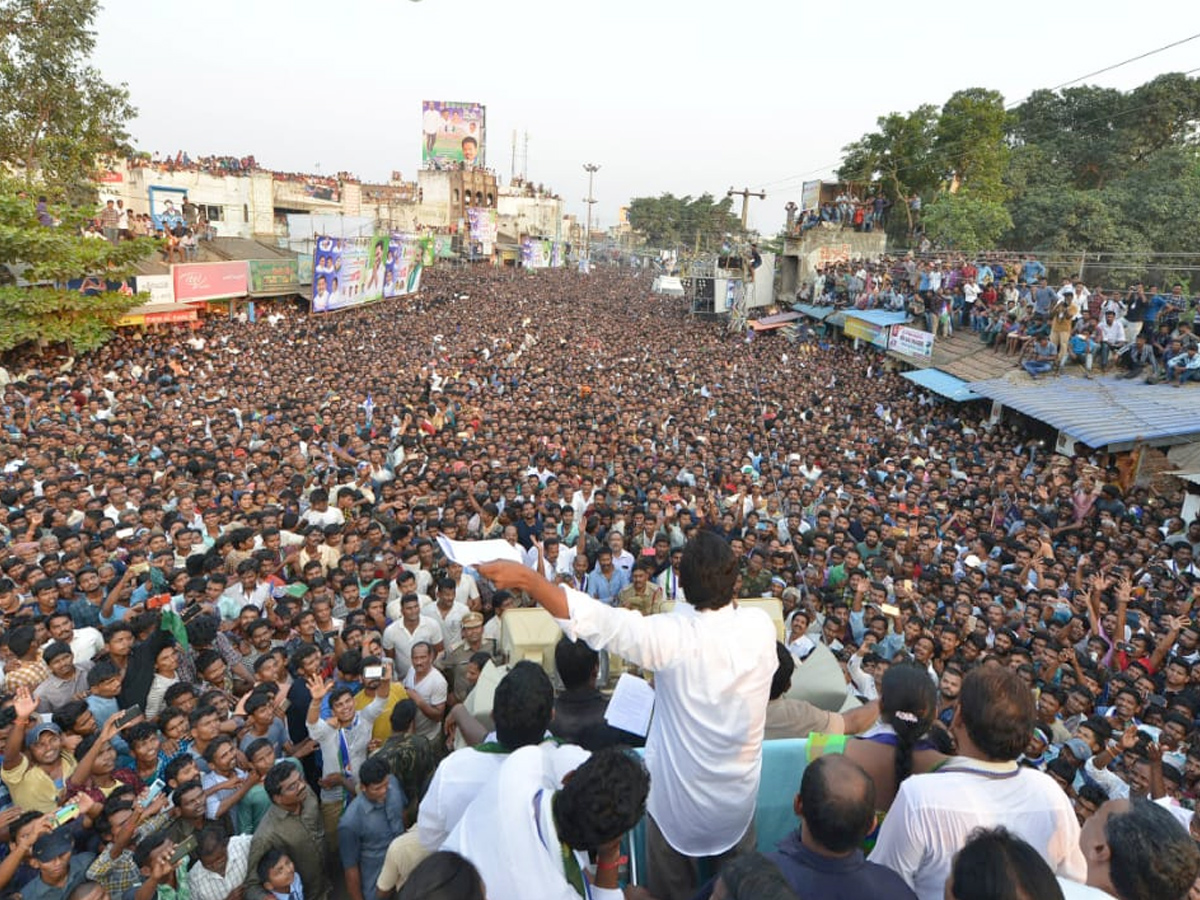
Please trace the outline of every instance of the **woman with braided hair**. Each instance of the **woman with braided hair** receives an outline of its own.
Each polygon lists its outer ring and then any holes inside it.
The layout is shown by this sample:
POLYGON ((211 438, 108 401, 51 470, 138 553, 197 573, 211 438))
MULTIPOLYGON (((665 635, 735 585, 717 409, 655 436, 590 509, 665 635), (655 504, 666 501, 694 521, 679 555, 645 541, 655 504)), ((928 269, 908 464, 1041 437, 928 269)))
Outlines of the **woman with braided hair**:
MULTIPOLYGON (((935 721, 937 705, 936 690, 926 670, 915 663, 899 663, 889 667, 881 681, 879 722, 857 737, 813 733, 808 737, 807 754, 809 762, 822 755, 843 754, 857 763, 869 774, 875 786, 880 821, 893 801, 901 783, 911 774, 935 771, 949 760, 928 737, 935 721)), ((873 833, 868 838, 868 844, 873 844, 873 833)))

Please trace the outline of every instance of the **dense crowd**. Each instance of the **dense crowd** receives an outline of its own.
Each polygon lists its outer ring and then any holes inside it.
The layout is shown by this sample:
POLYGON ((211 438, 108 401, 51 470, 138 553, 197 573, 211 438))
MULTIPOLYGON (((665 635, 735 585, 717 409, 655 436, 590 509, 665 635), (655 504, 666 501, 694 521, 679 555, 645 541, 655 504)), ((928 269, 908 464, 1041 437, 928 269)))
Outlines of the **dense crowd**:
POLYGON ((1125 289, 1107 289, 1072 278, 1051 285, 1045 265, 1034 257, 987 253, 977 257, 910 254, 871 261, 855 260, 823 266, 798 292, 799 301, 847 309, 905 311, 929 333, 949 337, 957 330, 968 330, 993 352, 1020 357, 1025 369, 1035 377, 1073 362, 1090 377, 1093 370, 1118 372, 1124 377, 1179 384, 1200 379, 1200 358, 1195 331, 1197 299, 1185 293, 1183 284, 1162 285, 1139 281, 1125 289))
POLYGON ((846 345, 804 352, 776 337, 746 342, 622 271, 511 273, 431 269, 416 296, 319 318, 280 308, 252 323, 212 318, 196 329, 122 333, 98 351, 71 359, 24 348, 1 369, 0 614, 4 698, 0 706, 0 888, 25 899, 326 900, 337 883, 352 900, 399 897, 618 897, 618 882, 638 876, 627 897, 954 897, 960 900, 1104 896, 1143 900, 1185 896, 1200 867, 1193 807, 1200 785, 1200 628, 1193 616, 1200 589, 1200 522, 1186 522, 1175 484, 1132 484, 1128 466, 1102 451, 1047 455, 1020 429, 933 399, 846 345), (764 740, 807 737, 808 764, 795 791, 799 830, 766 858, 752 853, 764 740), (503 615, 536 604, 561 621, 555 682, 536 664, 504 665, 503 615), (644 739, 605 722, 604 657, 610 670, 653 680, 656 710, 644 739), (464 567, 443 556, 437 538, 506 540, 523 562, 464 567), (649 873, 623 858, 621 837, 644 816, 649 873), (835 681, 829 703, 799 699, 823 664, 835 681), (733 598, 778 598, 784 641, 761 610, 733 598), (625 748, 644 743, 644 765, 625 748))

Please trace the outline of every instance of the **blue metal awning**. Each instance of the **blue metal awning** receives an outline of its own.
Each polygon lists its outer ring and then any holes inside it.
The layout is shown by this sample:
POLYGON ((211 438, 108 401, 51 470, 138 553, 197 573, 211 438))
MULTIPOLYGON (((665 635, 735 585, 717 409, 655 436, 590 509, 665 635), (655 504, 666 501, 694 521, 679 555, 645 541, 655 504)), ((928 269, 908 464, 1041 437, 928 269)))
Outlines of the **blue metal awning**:
POLYGON ((902 373, 903 377, 928 390, 955 402, 961 402, 983 398, 972 390, 970 383, 937 369, 925 368, 902 373))
POLYGON ((867 310, 847 310, 845 314, 846 318, 854 318, 881 327, 886 327, 907 322, 911 317, 907 312, 873 309, 867 310))
POLYGON ((970 383, 974 392, 1032 417, 1091 447, 1121 451, 1142 443, 1154 446, 1165 446, 1189 443, 1200 437, 1200 388, 1192 385, 1179 389, 1160 384, 1150 385, 1108 377, 1088 379, 1063 376, 1036 380, 1000 378, 970 383))
POLYGON ((809 304, 797 303, 792 306, 792 309, 818 321, 822 321, 836 311, 834 307, 828 306, 817 306, 809 304))

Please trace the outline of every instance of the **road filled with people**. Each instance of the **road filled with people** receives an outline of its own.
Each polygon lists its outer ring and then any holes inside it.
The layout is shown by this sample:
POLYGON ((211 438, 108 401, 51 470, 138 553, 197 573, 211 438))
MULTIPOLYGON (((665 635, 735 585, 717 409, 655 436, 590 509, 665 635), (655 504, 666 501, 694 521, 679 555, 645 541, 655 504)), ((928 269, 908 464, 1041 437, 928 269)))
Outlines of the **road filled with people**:
POLYGON ((281 900, 459 898, 917 897, 926 898, 1186 897, 1200 871, 1194 803, 1200 787, 1199 521, 1184 521, 1180 483, 1135 483, 1125 462, 1100 451, 1057 456, 1021 427, 926 395, 875 354, 841 343, 791 343, 780 334, 749 337, 689 314, 686 301, 651 294, 649 277, 616 268, 581 274, 449 267, 426 271, 419 295, 317 317, 281 304, 258 315, 119 335, 91 354, 22 348, 4 363, 0 440, 0 753, 0 891, 29 900, 281 900), (505 658, 503 616, 522 606, 547 609, 562 630, 552 669, 505 658), (773 745, 801 754, 779 790, 795 799, 790 833, 764 848, 761 809, 773 745), (653 685, 654 713, 642 734, 606 717, 610 686, 632 678, 653 685), (464 566, 447 557, 437 539, 507 541, 509 561, 464 566), (776 599, 781 627, 756 602, 776 599))

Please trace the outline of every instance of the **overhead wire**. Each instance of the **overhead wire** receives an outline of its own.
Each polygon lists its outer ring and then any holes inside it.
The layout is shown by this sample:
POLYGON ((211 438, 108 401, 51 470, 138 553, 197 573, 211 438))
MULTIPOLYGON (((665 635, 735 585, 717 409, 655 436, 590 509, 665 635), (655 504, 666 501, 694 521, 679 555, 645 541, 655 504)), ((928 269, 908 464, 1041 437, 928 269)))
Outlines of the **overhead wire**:
MULTIPOLYGON (((1200 32, 1121 61, 1061 83, 1048 89, 1051 93, 1097 75, 1106 73, 1200 38, 1200 32)), ((841 159, 832 163, 804 172, 760 184, 763 188, 786 185, 806 179, 811 175, 827 172, 840 165, 841 159)), ((1034 94, 1043 89, 1039 88, 1019 100, 1011 102, 1004 107, 1007 112, 1028 101, 1034 94)), ((1200 71, 1199 67, 1181 73, 1187 75, 1200 71)))

